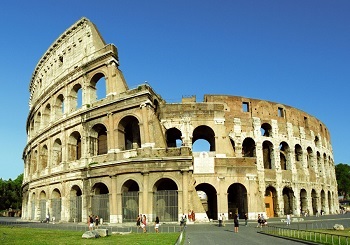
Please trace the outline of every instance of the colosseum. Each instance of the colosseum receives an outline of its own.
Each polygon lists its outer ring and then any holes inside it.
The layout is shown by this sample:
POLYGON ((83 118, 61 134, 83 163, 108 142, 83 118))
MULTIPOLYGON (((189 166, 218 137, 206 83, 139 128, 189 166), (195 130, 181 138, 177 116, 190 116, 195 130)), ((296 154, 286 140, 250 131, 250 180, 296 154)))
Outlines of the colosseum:
POLYGON ((43 55, 36 66, 29 84, 29 112, 26 123, 27 142, 23 152, 24 170, 22 220, 44 220, 47 213, 58 222, 84 222, 90 214, 98 215, 108 224, 134 222, 138 214, 145 214, 150 222, 158 215, 162 222, 178 222, 183 214, 194 213, 196 222, 209 222, 216 219, 223 213, 230 220, 236 212, 242 217, 247 212, 249 219, 255 219, 259 213, 271 217, 282 217, 288 214, 300 216, 307 212, 312 215, 322 211, 329 215, 339 211, 336 179, 330 133, 321 121, 305 112, 283 104, 262 100, 230 95, 205 95, 202 102, 197 102, 195 96, 180 98, 178 103, 168 103, 146 83, 133 88, 129 88, 120 69, 117 48, 112 44, 106 44, 95 25, 86 18, 81 18, 59 36, 43 55), (193 147, 196 142, 205 142, 202 150, 195 151, 193 147))

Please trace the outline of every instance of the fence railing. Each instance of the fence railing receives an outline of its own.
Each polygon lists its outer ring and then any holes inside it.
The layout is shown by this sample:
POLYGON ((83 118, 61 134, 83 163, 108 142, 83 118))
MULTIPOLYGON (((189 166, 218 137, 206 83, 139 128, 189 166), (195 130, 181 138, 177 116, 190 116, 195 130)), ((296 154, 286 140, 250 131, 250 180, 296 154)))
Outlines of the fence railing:
MULTIPOLYGON (((308 228, 304 229, 296 229, 287 227, 275 226, 269 225, 260 232, 268 234, 282 237, 286 237, 294 239, 308 241, 322 244, 343 245, 350 245, 350 236, 338 234, 324 232, 313 230, 309 230, 308 228)), ((304 224, 307 228, 307 225, 312 229, 310 226, 314 227, 314 224, 308 224, 304 224)))
MULTIPOLYGON (((54 229, 65 230, 71 230, 82 231, 84 232, 89 230, 88 225, 81 223, 46 223, 36 222, 16 221, 0 221, 0 225, 13 226, 18 226, 25 227, 54 229)), ((99 228, 108 230, 108 234, 119 233, 143 233, 143 229, 138 228, 135 223, 135 226, 131 225, 100 225, 99 228)), ((179 225, 171 224, 161 224, 159 227, 159 232, 168 233, 178 232, 179 233, 183 230, 179 225)), ((147 233, 155 233, 154 225, 147 225, 147 233)))

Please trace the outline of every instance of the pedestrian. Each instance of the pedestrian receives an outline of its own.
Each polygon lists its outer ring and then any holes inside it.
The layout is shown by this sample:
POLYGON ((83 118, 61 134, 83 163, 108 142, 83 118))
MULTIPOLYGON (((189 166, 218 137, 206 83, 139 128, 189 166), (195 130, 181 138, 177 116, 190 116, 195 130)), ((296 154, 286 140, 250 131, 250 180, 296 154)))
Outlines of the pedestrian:
POLYGON ((237 233, 238 233, 239 222, 238 219, 238 215, 236 212, 234 215, 234 232, 237 233))
POLYGON ((218 220, 219 225, 217 226, 222 227, 222 216, 220 213, 218 220))
POLYGON ((286 222, 287 226, 289 226, 291 222, 291 215, 288 213, 286 216, 286 222))
POLYGON ((99 222, 99 217, 97 214, 95 218, 95 222, 96 230, 98 228, 99 222))
POLYGON ((160 226, 159 222, 159 218, 157 215, 155 222, 155 232, 158 233, 159 233, 159 224, 160 226))
POLYGON ((46 223, 49 223, 50 217, 48 213, 46 216, 46 223))
POLYGON ((92 215, 89 215, 88 220, 88 227, 91 232, 93 230, 94 224, 92 215))
POLYGON ((248 224, 248 214, 246 213, 244 214, 245 226, 249 225, 248 224))
POLYGON ((258 224, 257 227, 261 227, 262 225, 262 221, 261 216, 262 215, 258 214, 258 219, 257 220, 258 224))
POLYGON ((141 214, 137 216, 137 219, 136 224, 138 228, 141 228, 141 219, 142 215, 141 214))
POLYGON ((222 226, 225 227, 225 220, 226 218, 223 212, 222 215, 222 226))
POLYGON ((143 215, 141 222, 141 226, 142 228, 144 233, 148 232, 147 231, 146 225, 147 225, 146 219, 146 215, 143 215))

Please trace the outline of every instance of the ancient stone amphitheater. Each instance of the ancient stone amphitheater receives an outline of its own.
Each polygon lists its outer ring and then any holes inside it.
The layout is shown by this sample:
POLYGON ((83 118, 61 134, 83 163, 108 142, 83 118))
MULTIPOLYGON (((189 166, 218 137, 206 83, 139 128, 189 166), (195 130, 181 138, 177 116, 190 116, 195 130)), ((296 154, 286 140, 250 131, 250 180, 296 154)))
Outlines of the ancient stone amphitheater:
POLYGON ((289 213, 298 216, 308 212, 311 216, 323 210, 326 214, 338 212, 339 207, 332 149, 329 130, 321 121, 305 112, 286 105, 268 101, 229 95, 205 95, 202 102, 196 102, 196 97, 183 97, 179 103, 168 103, 146 83, 130 89, 119 69, 117 48, 111 44, 106 44, 95 26, 87 18, 82 18, 58 37, 41 58, 34 70, 29 87, 29 113, 26 124, 27 143, 23 152, 24 170, 22 218, 28 220, 42 220, 48 214, 58 222, 85 222, 90 214, 98 215, 107 223, 134 222, 138 214, 145 214, 150 222, 158 215, 162 222, 177 222, 182 215, 193 211, 197 222, 215 220, 222 212, 230 220, 237 211, 241 217, 247 212, 250 219, 255 219, 260 212, 269 217, 282 217, 289 213), (204 149, 196 152, 192 147, 198 142, 204 142, 204 149))

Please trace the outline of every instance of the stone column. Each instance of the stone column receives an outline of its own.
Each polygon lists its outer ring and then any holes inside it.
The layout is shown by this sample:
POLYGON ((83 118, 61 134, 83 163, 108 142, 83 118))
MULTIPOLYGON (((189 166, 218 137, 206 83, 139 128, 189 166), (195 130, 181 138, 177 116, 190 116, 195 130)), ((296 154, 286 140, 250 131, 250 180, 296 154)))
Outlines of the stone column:
POLYGON ((121 200, 121 193, 117 193, 117 176, 111 176, 111 190, 110 201, 111 205, 110 210, 110 223, 118 223, 122 221, 118 219, 118 214, 122 214, 119 212, 118 211, 118 205, 117 201, 120 200, 121 200))
POLYGON ((182 191, 183 205, 183 211, 186 215, 187 214, 189 210, 188 205, 189 196, 188 193, 188 184, 189 186, 188 177, 188 171, 182 171, 182 187, 183 193, 182 191))
POLYGON ((148 219, 149 214, 148 205, 149 200, 148 199, 149 185, 148 187, 149 181, 149 172, 144 172, 143 175, 143 184, 142 197, 142 201, 141 199, 142 206, 141 213, 146 215, 148 219))

